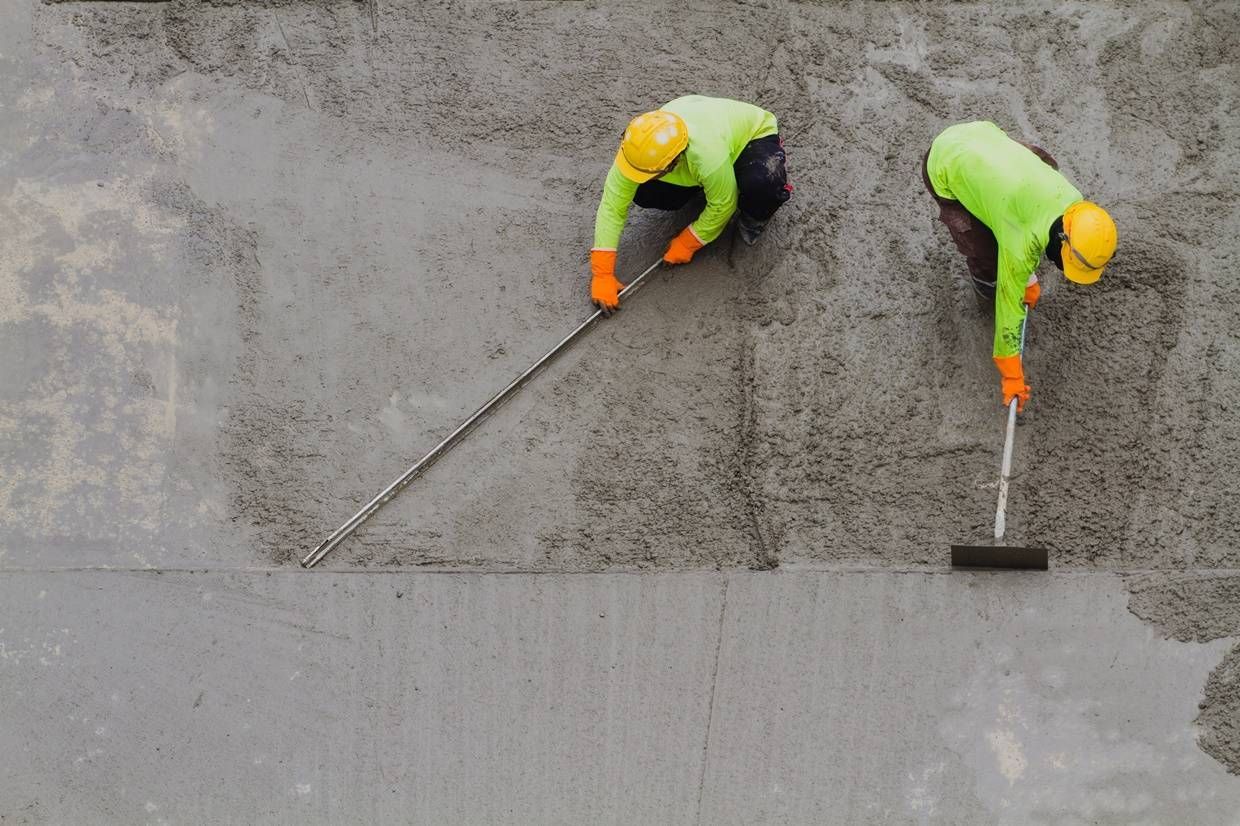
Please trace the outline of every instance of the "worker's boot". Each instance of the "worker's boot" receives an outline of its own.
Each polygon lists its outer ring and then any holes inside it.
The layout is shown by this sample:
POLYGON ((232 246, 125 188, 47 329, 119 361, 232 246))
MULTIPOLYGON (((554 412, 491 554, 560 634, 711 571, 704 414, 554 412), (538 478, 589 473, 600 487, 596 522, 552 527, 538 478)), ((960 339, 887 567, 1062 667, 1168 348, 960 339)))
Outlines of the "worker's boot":
POLYGON ((763 232, 769 220, 757 220, 741 212, 738 218, 737 227, 741 238, 745 244, 751 246, 755 244, 763 232))

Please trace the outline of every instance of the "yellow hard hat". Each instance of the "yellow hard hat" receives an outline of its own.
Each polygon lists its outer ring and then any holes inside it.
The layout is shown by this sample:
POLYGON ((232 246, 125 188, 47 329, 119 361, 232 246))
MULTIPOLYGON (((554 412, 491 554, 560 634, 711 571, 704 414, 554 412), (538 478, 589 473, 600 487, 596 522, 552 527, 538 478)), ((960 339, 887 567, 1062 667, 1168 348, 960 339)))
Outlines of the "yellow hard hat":
POLYGON ((1061 255, 1065 277, 1078 284, 1091 284, 1099 279, 1105 266, 1114 254, 1117 244, 1117 228, 1109 214, 1101 207, 1090 201, 1080 201, 1071 205, 1064 213, 1061 255))
POLYGON ((688 144, 688 132, 685 122, 672 111, 659 110, 641 114, 634 118, 625 130, 615 162, 624 176, 638 183, 645 182, 664 172, 688 144))

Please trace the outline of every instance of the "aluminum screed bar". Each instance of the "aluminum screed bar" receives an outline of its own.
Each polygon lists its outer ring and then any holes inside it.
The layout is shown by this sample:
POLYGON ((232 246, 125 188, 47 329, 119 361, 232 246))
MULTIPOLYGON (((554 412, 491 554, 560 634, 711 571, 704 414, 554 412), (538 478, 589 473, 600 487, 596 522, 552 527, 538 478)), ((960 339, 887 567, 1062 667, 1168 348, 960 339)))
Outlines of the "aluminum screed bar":
MULTIPOLYGON (((576 339, 602 316, 602 310, 597 310, 550 350, 483 405, 451 433, 330 535, 300 562, 303 567, 312 568, 379 509, 447 452, 490 412, 509 398, 544 366, 576 339)), ((648 276, 663 262, 659 259, 639 275, 620 292, 620 298, 632 296, 648 276)))

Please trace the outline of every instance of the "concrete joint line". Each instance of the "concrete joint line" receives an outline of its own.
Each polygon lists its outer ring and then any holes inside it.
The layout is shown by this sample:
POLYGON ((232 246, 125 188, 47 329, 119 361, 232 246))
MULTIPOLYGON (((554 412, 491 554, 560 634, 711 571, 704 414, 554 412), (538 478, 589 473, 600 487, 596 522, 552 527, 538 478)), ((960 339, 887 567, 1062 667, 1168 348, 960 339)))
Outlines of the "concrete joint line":
POLYGON ((758 480, 753 445, 757 430, 757 416, 753 386, 755 370, 753 349, 754 343, 752 335, 744 335, 741 342, 740 363, 740 413, 738 462, 739 484, 755 559, 750 565, 756 570, 773 570, 779 567, 779 558, 764 530, 765 509, 758 480))
MULTIPOLYGON (((404 567, 394 567, 376 570, 363 568, 324 568, 321 572, 336 575, 359 576, 385 576, 400 575, 464 577, 523 576, 600 577, 703 576, 718 572, 717 569, 682 569, 653 571, 634 569, 489 569, 404 567)), ((120 574, 253 575, 270 576, 274 574, 309 575, 309 570, 293 567, 147 567, 125 566, 66 566, 62 567, 18 567, 0 568, 0 575, 85 574, 120 574)), ((727 575, 764 575, 770 573, 778 575, 887 575, 999 577, 1012 577, 1012 572, 979 570, 965 574, 946 567, 810 566, 798 565, 794 567, 784 566, 772 571, 740 567, 727 569, 727 575)), ((1058 578, 1073 578, 1097 576, 1141 576, 1153 574, 1187 574, 1195 577, 1232 576, 1240 573, 1240 567, 1208 568, 1059 569, 1043 575, 1058 578)))
POLYGON ((702 805, 704 794, 704 787, 708 769, 710 740, 713 727, 714 713, 719 665, 725 621, 729 580, 729 574, 721 574, 722 582, 719 618, 708 705, 708 716, 702 751, 702 763, 697 800, 697 811, 695 822, 700 826, 702 819, 702 805))

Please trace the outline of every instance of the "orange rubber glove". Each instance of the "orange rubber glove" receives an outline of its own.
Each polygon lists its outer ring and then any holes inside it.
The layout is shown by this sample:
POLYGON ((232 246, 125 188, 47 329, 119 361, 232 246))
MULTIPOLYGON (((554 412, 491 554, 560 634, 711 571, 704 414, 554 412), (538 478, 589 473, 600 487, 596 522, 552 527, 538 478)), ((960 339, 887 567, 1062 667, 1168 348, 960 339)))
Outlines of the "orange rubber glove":
POLYGON ((616 251, 592 249, 590 256, 592 277, 591 286, 591 297, 594 304, 608 316, 619 308, 619 293, 625 286, 615 276, 616 251))
POLYGON ((690 262, 694 254, 704 246, 689 225, 670 242, 663 258, 664 262, 670 264, 685 264, 690 262))
POLYGON ((1026 305, 1031 308, 1035 307, 1040 296, 1040 285, 1036 280, 1026 287, 1023 300, 1026 305))
POLYGON ((1018 412, 1023 412, 1023 408, 1030 398, 1031 388, 1025 384, 1021 356, 1019 354, 1005 357, 994 357, 994 361, 1001 375, 1001 387, 1004 406, 1009 405, 1013 397, 1018 398, 1017 407, 1018 412))

